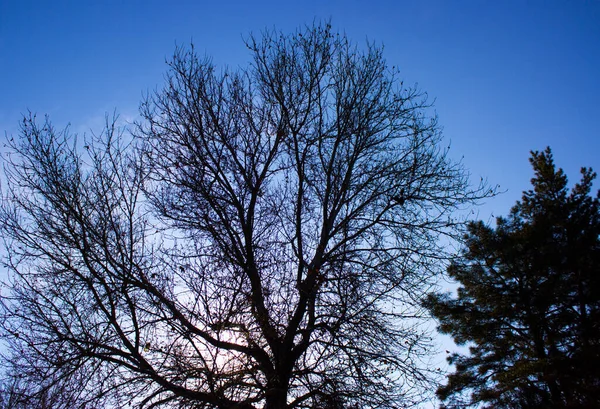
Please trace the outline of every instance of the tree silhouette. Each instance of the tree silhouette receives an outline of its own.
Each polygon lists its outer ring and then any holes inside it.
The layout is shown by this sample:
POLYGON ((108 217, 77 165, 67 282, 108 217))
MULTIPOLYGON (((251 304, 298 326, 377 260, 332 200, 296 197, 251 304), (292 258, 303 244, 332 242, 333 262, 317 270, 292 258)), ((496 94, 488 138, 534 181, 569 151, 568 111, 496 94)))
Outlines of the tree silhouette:
POLYGON ((163 89, 149 96, 141 106, 142 119, 131 139, 110 121, 102 134, 88 138, 80 150, 68 131, 57 132, 48 121, 40 124, 31 116, 25 118, 7 164, 0 225, 8 246, 9 290, 2 293, 2 323, 10 353, 6 361, 29 382, 31 395, 66 386, 76 390, 79 407, 103 402, 114 406, 216 408, 404 407, 416 402, 429 384, 429 371, 420 364, 430 342, 418 323, 423 314, 420 299, 430 287, 445 251, 437 242, 440 235, 455 235, 460 224, 451 217, 451 211, 490 193, 484 186, 471 191, 463 168, 446 157, 436 119, 427 117, 427 101, 418 91, 404 87, 395 68, 387 67, 380 48, 369 44, 363 52, 326 25, 316 25, 286 36, 272 31, 245 41, 254 60, 246 69, 218 71, 208 59, 199 59, 192 48, 176 50, 163 89))
POLYGON ((457 298, 440 294, 430 296, 427 305, 440 321, 440 332, 451 334, 457 343, 471 345, 469 356, 454 354, 448 360, 455 365, 455 372, 449 375, 447 384, 438 390, 438 395, 453 407, 477 406, 484 403, 490 408, 591 408, 600 405, 600 252, 600 220, 598 196, 592 197, 590 193, 595 173, 590 169, 582 168, 582 180, 569 191, 566 177, 562 170, 556 170, 550 148, 542 152, 533 152, 530 160, 534 170, 533 186, 513 208, 508 218, 498 218, 495 229, 479 222, 470 224, 463 259, 452 264, 447 273, 460 284, 457 298))

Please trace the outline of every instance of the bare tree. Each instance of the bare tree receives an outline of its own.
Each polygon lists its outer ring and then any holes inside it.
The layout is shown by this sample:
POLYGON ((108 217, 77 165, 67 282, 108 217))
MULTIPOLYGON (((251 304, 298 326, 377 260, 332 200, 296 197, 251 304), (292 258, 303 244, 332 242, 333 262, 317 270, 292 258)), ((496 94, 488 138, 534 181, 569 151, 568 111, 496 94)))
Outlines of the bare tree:
POLYGON ((2 316, 13 368, 31 381, 31 392, 41 392, 72 382, 79 407, 100 403, 117 406, 215 408, 281 408, 404 407, 418 401, 429 381, 428 369, 422 365, 430 340, 420 326, 420 301, 443 266, 445 255, 439 236, 453 237, 459 226, 451 212, 489 193, 484 187, 469 191, 466 171, 447 158, 435 118, 429 118, 425 95, 402 85, 395 68, 387 66, 380 48, 369 44, 363 52, 325 25, 317 25, 288 36, 269 31, 245 42, 254 59, 247 69, 218 71, 209 59, 199 59, 193 49, 178 49, 171 61, 165 88, 149 96, 140 107, 143 119, 130 146, 110 122, 104 133, 78 147, 68 132, 56 132, 48 122, 38 126, 34 118, 26 118, 8 161, 1 217, 11 275, 10 290, 3 293, 2 316))

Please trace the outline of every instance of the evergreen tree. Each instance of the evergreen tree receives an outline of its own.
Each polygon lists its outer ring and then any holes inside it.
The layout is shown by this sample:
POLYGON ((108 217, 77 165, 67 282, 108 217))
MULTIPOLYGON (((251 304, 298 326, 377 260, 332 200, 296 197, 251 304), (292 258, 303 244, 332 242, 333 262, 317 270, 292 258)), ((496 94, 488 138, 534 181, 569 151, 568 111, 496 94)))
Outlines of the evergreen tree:
POLYGON ((495 229, 477 221, 469 225, 463 256, 449 267, 448 274, 460 284, 456 298, 446 294, 432 294, 425 304, 440 322, 440 332, 452 335, 456 343, 470 346, 470 355, 452 354, 448 359, 456 368, 448 377, 447 383, 438 389, 438 396, 452 408, 470 407, 480 405, 490 408, 600 407, 600 233, 599 194, 591 196, 592 181, 597 176, 591 169, 581 168, 582 179, 569 192, 567 178, 562 169, 556 170, 551 152, 548 147, 544 152, 533 152, 530 161, 534 170, 533 189, 525 192, 506 218, 498 217, 495 229))

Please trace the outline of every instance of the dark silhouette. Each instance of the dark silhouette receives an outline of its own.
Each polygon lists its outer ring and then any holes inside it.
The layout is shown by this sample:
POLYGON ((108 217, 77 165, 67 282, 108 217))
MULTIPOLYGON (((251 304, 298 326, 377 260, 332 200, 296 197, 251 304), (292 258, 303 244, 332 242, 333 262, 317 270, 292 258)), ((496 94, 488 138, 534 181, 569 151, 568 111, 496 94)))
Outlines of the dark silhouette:
POLYGON ((470 345, 470 355, 452 354, 448 361, 455 365, 455 372, 449 375, 447 384, 438 389, 438 395, 448 403, 448 407, 459 408, 483 404, 487 408, 600 408, 600 220, 598 196, 590 196, 592 182, 596 175, 591 169, 582 168, 582 180, 569 191, 563 170, 556 170, 550 149, 540 152, 533 152, 530 160, 534 170, 533 189, 524 193, 507 218, 498 218, 495 229, 479 222, 470 224, 464 257, 451 265, 447 273, 460 284, 457 299, 447 295, 432 295, 426 304, 440 321, 440 331, 452 335, 457 343, 470 345))
POLYGON ((111 121, 103 134, 85 141, 85 149, 78 149, 73 137, 27 117, 10 156, 0 218, 0 227, 8 245, 9 289, 3 291, 0 322, 10 349, 5 361, 29 383, 28 394, 35 397, 63 388, 77 394, 78 407, 103 403, 117 407, 261 408, 406 407, 418 401, 429 384, 429 371, 420 364, 430 342, 418 325, 423 312, 420 302, 445 255, 438 236, 456 234, 458 222, 451 218, 452 211, 490 193, 488 189, 469 190, 465 171, 446 157, 435 118, 427 119, 424 95, 401 84, 396 70, 388 67, 379 48, 369 44, 363 52, 326 26, 318 25, 289 36, 267 31, 261 39, 250 37, 246 44, 254 59, 246 69, 219 72, 208 59, 199 59, 192 49, 178 49, 171 61, 165 88, 148 97, 141 106, 142 118, 133 138, 123 137, 111 121))

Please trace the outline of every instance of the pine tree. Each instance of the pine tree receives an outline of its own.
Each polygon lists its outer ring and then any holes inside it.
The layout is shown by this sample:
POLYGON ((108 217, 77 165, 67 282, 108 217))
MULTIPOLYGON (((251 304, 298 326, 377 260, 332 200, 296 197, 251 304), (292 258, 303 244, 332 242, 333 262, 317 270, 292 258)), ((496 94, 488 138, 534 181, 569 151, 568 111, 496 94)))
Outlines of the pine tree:
POLYGON ((544 152, 532 152, 531 162, 536 176, 532 180, 533 189, 525 192, 506 218, 498 218, 495 227, 486 226, 482 221, 469 224, 463 256, 449 267, 448 274, 460 284, 456 297, 446 294, 432 294, 425 304, 440 322, 440 332, 452 335, 456 343, 470 346, 470 355, 452 354, 448 359, 456 370, 448 376, 447 383, 438 389, 438 396, 452 408, 482 405, 488 408, 600 407, 600 230, 599 195, 591 196, 592 183, 596 175, 591 169, 581 168, 582 179, 569 191, 567 178, 562 169, 556 170, 551 152, 548 147, 544 152))

